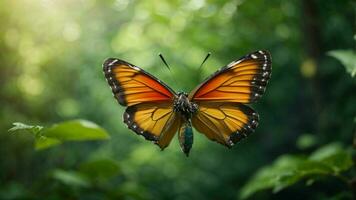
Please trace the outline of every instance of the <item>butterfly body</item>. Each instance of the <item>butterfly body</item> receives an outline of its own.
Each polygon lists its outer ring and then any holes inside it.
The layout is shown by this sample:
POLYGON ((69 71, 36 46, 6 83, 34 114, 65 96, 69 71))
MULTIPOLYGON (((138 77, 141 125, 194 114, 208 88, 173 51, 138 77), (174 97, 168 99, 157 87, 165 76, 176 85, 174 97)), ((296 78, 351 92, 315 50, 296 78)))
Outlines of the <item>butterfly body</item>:
POLYGON ((182 124, 180 128, 178 133, 178 137, 181 148, 184 153, 188 156, 191 148, 193 144, 193 132, 191 120, 192 116, 194 116, 198 111, 198 105, 195 103, 190 101, 186 92, 178 92, 174 100, 173 109, 179 116, 181 118, 182 124))
POLYGON ((198 132, 202 133, 210 139, 228 147, 232 147, 236 143, 247 136, 254 131, 257 126, 259 118, 257 113, 251 108, 247 104, 257 101, 261 97, 265 90, 268 81, 271 75, 271 55, 266 51, 256 51, 230 63, 219 70, 189 93, 181 92, 176 93, 168 86, 144 70, 134 65, 122 60, 114 58, 110 58, 105 61, 103 65, 104 74, 112 90, 114 96, 121 105, 127 107, 123 116, 124 122, 131 130, 149 140, 154 141, 162 150, 169 145, 174 135, 178 132, 179 143, 183 152, 188 156, 193 144, 193 126, 198 132))
POLYGON ((184 92, 179 92, 177 95, 176 99, 175 97, 173 108, 174 106, 174 111, 179 113, 179 114, 187 120, 191 118, 193 114, 197 112, 198 110, 198 105, 195 103, 190 101, 188 97, 188 94, 184 92))

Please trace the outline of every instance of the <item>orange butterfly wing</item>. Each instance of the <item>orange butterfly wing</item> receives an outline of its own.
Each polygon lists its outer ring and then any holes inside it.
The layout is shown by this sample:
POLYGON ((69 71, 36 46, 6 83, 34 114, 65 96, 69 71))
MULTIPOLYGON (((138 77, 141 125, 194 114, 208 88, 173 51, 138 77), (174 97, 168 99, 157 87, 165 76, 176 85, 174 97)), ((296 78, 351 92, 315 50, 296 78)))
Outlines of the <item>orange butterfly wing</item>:
POLYGON ((173 99, 175 94, 173 90, 150 74, 146 72, 140 68, 129 63, 118 59, 113 58, 109 58, 104 62, 103 67, 104 73, 107 80, 110 86, 115 97, 121 105, 126 106, 130 106, 141 103, 147 102, 170 101, 173 99))
POLYGON ((200 132, 204 134, 210 139, 230 147, 249 134, 254 131, 258 124, 258 115, 254 110, 243 103, 249 103, 254 102, 260 98, 264 92, 268 81, 271 75, 271 55, 266 51, 258 51, 247 55, 238 60, 234 61, 228 65, 222 68, 201 84, 189 94, 190 100, 198 105, 199 111, 192 118, 193 126, 200 132))
POLYGON ((145 139, 153 141, 163 149, 168 146, 173 136, 174 136, 181 124, 181 118, 177 116, 177 114, 173 112, 173 100, 175 95, 174 91, 162 82, 158 80, 153 76, 136 66, 121 60, 113 58, 109 58, 104 62, 103 67, 104 73, 115 97, 121 105, 128 106, 123 116, 125 124, 136 133, 145 137, 145 139))
POLYGON ((168 146, 173 137, 177 131, 181 124, 181 119, 173 110, 171 103, 142 103, 127 108, 124 114, 124 123, 126 123, 130 129, 137 133, 137 134, 142 135, 148 140, 154 141, 162 149, 168 146))
POLYGON ((230 147, 243 138, 247 137, 250 133, 254 131, 258 124, 258 114, 254 110, 247 106, 239 103, 227 102, 229 103, 217 102, 199 102, 199 112, 192 117, 192 123, 195 128, 201 133, 205 134, 209 139, 215 141, 228 147, 230 147))
POLYGON ((223 67, 192 91, 188 97, 193 101, 215 101, 247 103, 255 102, 264 92, 268 81, 271 75, 271 55, 266 51, 258 51, 247 55, 240 59, 232 62, 228 66, 223 67))

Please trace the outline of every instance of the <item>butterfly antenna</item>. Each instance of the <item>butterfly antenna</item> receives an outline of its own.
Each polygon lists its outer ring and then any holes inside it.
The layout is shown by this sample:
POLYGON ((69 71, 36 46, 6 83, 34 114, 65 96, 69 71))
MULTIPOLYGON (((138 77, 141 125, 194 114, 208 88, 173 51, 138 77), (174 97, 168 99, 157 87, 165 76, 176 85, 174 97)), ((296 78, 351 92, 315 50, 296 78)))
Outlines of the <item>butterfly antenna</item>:
POLYGON ((160 57, 162 61, 168 69, 170 71, 171 71, 169 65, 168 64, 161 53, 159 53, 159 57, 160 57))
POLYGON ((199 67, 199 70, 197 71, 201 71, 200 70, 203 65, 207 60, 210 56, 211 54, 211 52, 208 52, 208 53, 203 61, 199 67))
POLYGON ((168 64, 161 53, 159 53, 159 57, 160 57, 162 61, 171 73, 170 74, 172 78, 172 79, 176 85, 180 87, 178 84, 178 83, 175 78, 172 74, 172 72, 168 64))

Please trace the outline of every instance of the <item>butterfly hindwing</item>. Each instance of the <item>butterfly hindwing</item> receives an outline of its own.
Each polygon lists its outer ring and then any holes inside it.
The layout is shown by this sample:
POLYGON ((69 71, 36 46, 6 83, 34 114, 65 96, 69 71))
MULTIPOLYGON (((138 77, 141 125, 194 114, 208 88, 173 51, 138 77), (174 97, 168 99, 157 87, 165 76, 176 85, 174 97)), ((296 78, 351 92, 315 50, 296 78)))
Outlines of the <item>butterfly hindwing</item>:
POLYGON ((177 131, 180 125, 180 118, 173 110, 171 103, 159 103, 161 104, 153 103, 143 103, 134 105, 127 108, 124 114, 124 123, 132 130, 138 134, 144 136, 148 140, 154 141, 158 145, 163 149, 168 146, 172 138, 177 131))
POLYGON ((110 86, 115 97, 121 105, 125 106, 129 106, 134 105, 139 103, 150 102, 172 101, 175 92, 162 82, 158 80, 153 76, 146 72, 140 68, 129 63, 118 59, 113 58, 109 58, 104 62, 103 66, 103 70, 106 78, 110 86))
POLYGON ((201 84, 194 90, 190 93, 189 98, 193 101, 235 102, 242 103, 250 103, 254 102, 260 98, 264 92, 268 81, 271 75, 271 57, 268 51, 257 51, 230 63, 230 64, 222 68, 201 84))
POLYGON ((240 103, 236 103, 230 102, 227 103, 223 102, 199 102, 199 112, 192 117, 192 123, 195 128, 201 133, 205 134, 208 138, 212 140, 220 143, 226 146, 230 147, 232 146, 243 138, 247 137, 257 127, 258 121, 258 114, 254 110, 247 106, 240 103))

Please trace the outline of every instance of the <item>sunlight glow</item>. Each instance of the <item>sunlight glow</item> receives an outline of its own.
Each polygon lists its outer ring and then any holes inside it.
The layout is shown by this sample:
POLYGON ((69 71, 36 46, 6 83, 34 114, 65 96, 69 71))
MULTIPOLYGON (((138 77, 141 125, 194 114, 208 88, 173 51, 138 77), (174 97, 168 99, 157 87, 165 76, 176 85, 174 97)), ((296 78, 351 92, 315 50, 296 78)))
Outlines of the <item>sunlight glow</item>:
POLYGON ((39 79, 33 76, 32 76, 25 74, 18 79, 18 82, 19 86, 24 93, 29 96, 38 96, 43 93, 44 87, 42 80, 39 79))
POLYGON ((315 61, 312 59, 306 59, 301 65, 300 67, 301 73, 304 77, 309 78, 313 77, 316 73, 317 67, 315 61))
POLYGON ((205 0, 191 0, 193 1, 189 1, 188 5, 187 5, 189 9, 193 10, 197 10, 201 8, 205 5, 205 0))
POLYGON ((64 26, 62 34, 64 39, 69 42, 73 42, 79 39, 81 34, 81 30, 80 25, 74 22, 68 22, 70 23, 66 23, 64 26))

